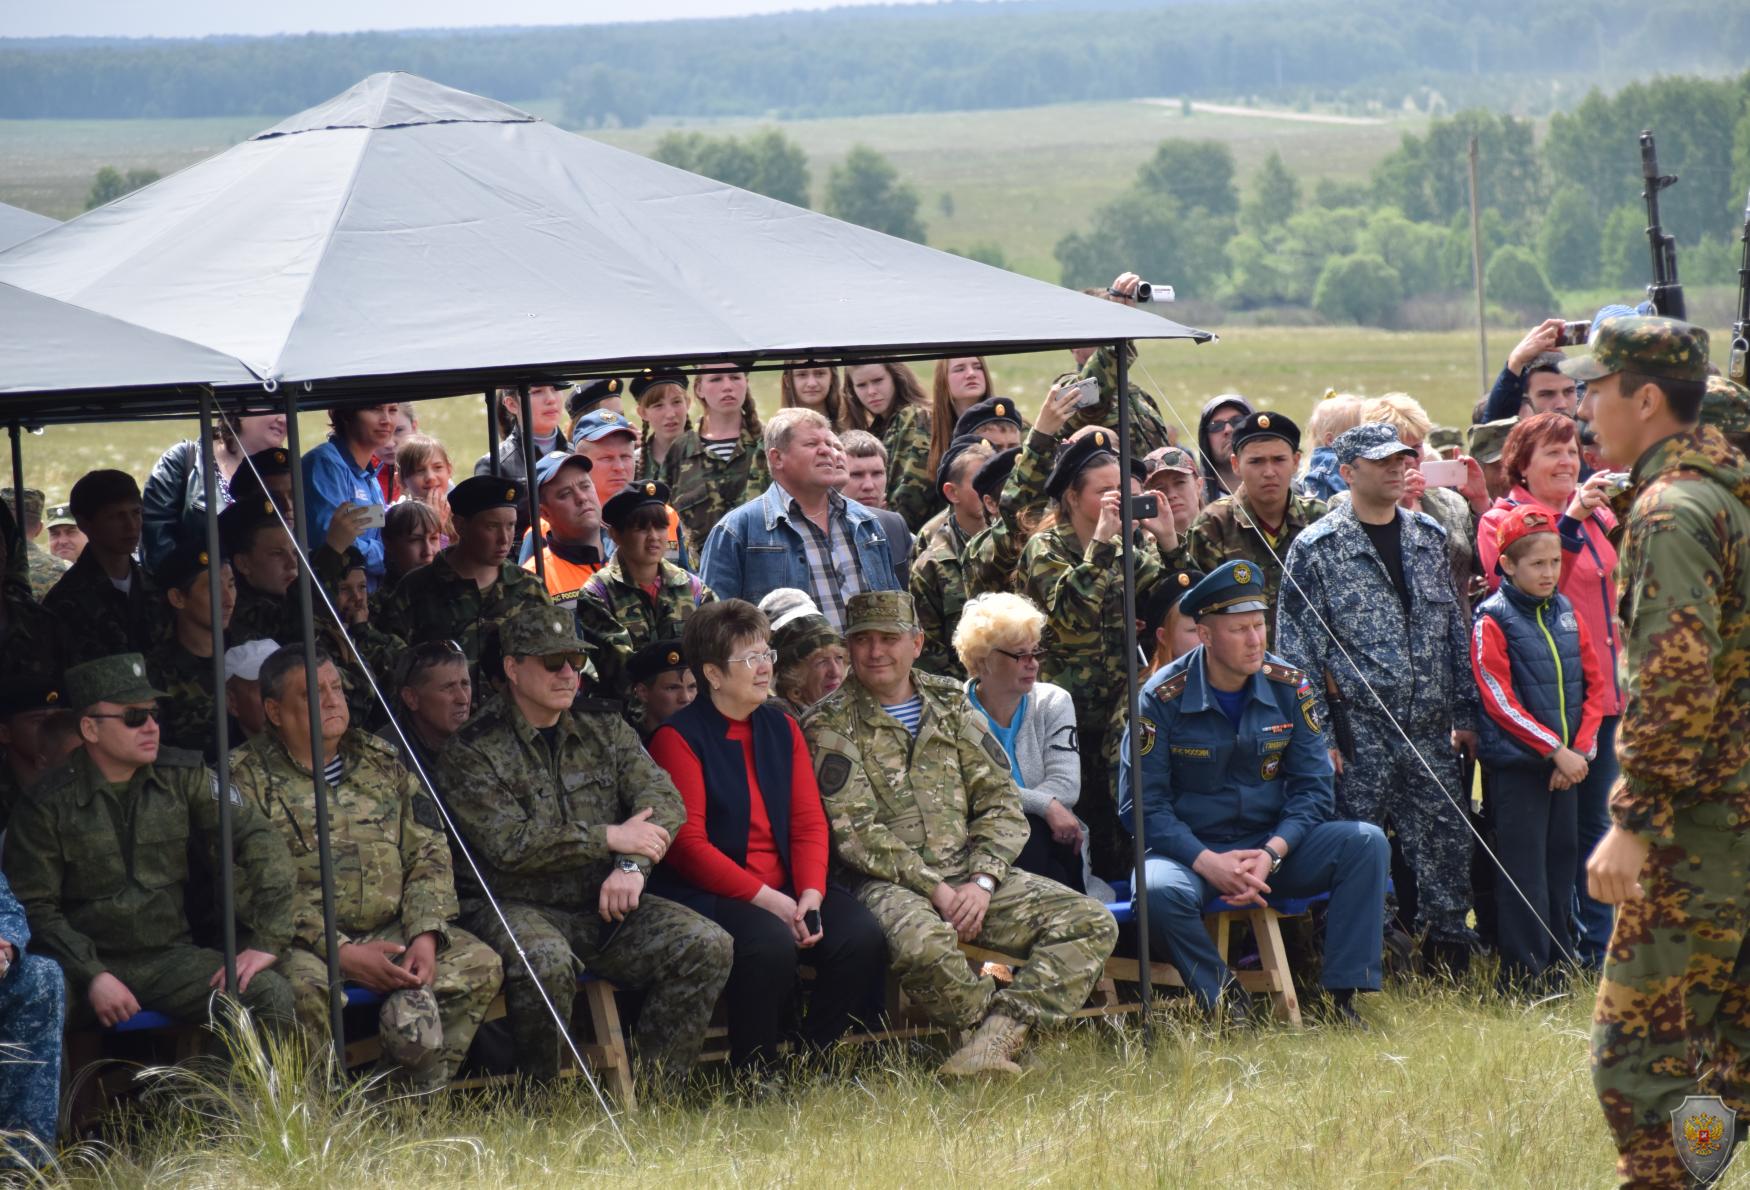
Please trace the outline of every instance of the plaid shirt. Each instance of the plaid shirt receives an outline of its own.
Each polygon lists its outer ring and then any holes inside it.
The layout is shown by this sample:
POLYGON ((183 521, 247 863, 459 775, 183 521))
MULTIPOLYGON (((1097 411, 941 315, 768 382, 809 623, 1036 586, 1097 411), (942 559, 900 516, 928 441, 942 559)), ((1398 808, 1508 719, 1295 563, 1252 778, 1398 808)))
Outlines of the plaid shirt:
POLYGON ((846 604, 851 597, 867 589, 845 514, 845 500, 839 492, 829 490, 828 528, 824 531, 805 513, 795 498, 776 483, 786 521, 802 538, 814 599, 822 613, 834 628, 842 632, 846 621, 846 604))

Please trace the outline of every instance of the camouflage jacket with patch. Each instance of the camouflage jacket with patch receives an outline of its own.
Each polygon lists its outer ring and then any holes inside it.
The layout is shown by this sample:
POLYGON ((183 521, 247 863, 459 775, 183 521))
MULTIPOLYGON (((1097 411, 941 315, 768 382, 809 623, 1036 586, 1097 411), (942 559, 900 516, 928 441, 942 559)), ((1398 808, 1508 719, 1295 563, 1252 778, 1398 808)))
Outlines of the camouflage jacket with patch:
POLYGON ((1002 881, 1027 838, 1028 828, 1005 751, 956 681, 913 671, 913 683, 924 705, 916 739, 854 678, 809 710, 803 725, 831 827, 836 864, 849 877, 891 882, 927 898, 942 882, 960 883, 981 872, 1002 881))
POLYGON ((411 645, 433 641, 454 640, 469 659, 477 702, 486 688, 478 667, 483 635, 516 613, 530 607, 551 604, 540 578, 508 559, 500 564, 498 580, 485 589, 457 572, 450 561, 459 546, 449 546, 430 563, 409 573, 397 584, 390 598, 384 604, 377 628, 411 645))

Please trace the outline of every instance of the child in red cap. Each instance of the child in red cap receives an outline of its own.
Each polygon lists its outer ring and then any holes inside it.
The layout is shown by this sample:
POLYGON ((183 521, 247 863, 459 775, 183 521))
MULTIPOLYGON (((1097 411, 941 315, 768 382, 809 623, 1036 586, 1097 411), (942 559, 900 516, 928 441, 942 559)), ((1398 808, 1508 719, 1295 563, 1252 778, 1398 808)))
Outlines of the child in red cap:
POLYGON ((1472 662, 1484 709, 1480 758, 1491 778, 1498 856, 1505 873, 1524 895, 1504 881, 1497 882, 1498 939, 1503 988, 1532 981, 1573 954, 1572 920, 1578 845, 1575 788, 1588 774, 1604 712, 1604 677, 1598 669, 1586 625, 1558 589, 1564 553, 1552 514, 1533 504, 1515 507, 1496 527, 1502 585, 1477 608, 1472 640, 1472 662))

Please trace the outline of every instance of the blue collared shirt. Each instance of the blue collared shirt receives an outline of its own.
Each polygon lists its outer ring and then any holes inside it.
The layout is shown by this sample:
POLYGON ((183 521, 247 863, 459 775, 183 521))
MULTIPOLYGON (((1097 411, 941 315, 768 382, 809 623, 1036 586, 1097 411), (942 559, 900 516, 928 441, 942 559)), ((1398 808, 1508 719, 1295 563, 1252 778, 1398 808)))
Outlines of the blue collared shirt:
MULTIPOLYGON (((1333 770, 1316 718, 1316 709, 1304 677, 1279 657, 1267 654, 1264 669, 1247 680, 1238 728, 1222 710, 1207 683, 1202 645, 1151 677, 1141 692, 1141 779, 1145 840, 1150 851, 1189 866, 1204 849, 1219 851, 1259 846, 1275 835, 1294 848, 1311 828, 1334 817, 1333 770)), ((1119 794, 1120 820, 1129 828, 1134 785, 1127 741, 1120 753, 1119 794)))
MULTIPOLYGON (((341 503, 382 505, 384 501, 377 477, 379 466, 374 458, 363 468, 358 467, 344 448, 332 435, 327 441, 307 452, 303 457, 308 547, 312 548, 324 540, 335 511, 341 503)), ((384 574, 384 554, 380 528, 365 530, 354 543, 365 559, 367 573, 373 589, 384 574)))

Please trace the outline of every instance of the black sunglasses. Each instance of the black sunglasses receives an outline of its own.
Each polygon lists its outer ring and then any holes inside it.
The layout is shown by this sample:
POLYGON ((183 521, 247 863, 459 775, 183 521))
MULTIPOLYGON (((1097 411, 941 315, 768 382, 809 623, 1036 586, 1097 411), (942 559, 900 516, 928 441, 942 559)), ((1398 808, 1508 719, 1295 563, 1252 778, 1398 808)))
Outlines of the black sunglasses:
POLYGON ((119 719, 128 729, 137 729, 145 725, 149 719, 156 723, 160 718, 160 711, 155 707, 130 707, 119 713, 90 713, 84 717, 96 719, 119 719))
POLYGON ((561 653, 541 655, 538 659, 548 673, 557 673, 566 665, 581 674, 587 665, 587 654, 580 653, 561 653))

